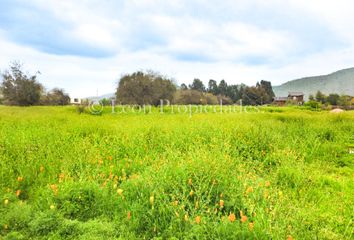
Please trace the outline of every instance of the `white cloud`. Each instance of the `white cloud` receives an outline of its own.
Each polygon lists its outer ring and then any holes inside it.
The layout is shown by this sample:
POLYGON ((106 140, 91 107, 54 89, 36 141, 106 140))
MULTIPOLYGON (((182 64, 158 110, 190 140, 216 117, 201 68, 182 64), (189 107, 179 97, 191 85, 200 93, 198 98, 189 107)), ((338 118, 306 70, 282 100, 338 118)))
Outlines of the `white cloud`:
MULTIPOLYGON (((154 69, 175 78, 178 83, 189 83, 197 76, 206 82, 210 79, 225 80, 230 83, 240 83, 253 84, 262 79, 271 80, 274 85, 296 78, 312 75, 325 74, 354 65, 354 26, 354 16, 351 12, 354 6, 353 2, 344 0, 330 1, 318 1, 292 0, 286 1, 274 0, 234 1, 228 0, 217 4, 213 1, 163 1, 159 0, 127 1, 112 4, 96 0, 88 1, 86 5, 77 1, 59 0, 54 1, 34 0, 36 6, 42 8, 68 24, 69 28, 64 30, 67 35, 91 46, 95 46, 114 53, 113 57, 99 58, 49 54, 10 40, 6 31, 0 31, 0 69, 6 68, 11 60, 21 60, 30 71, 40 70, 43 74, 38 77, 42 83, 49 88, 56 87, 63 87, 73 96, 85 97, 96 94, 96 89, 101 94, 113 92, 117 81, 121 74, 143 69, 154 69), (327 29, 333 36, 319 36, 310 44, 306 40, 306 33, 299 31, 296 24, 291 21, 307 19, 308 15, 320 24, 308 29, 316 31, 319 26, 327 29), (273 10, 278 13, 295 11, 290 21, 287 16, 283 16, 284 22, 288 21, 296 26, 287 28, 285 23, 279 22, 280 27, 275 24, 265 27, 259 23, 259 17, 272 18, 273 10), (343 46, 332 45, 314 50, 310 48, 321 44, 327 38, 339 38, 343 46), (259 9, 266 11, 268 16, 257 16, 259 9), (242 13, 250 18, 238 17, 242 13), (228 15, 231 11, 235 15, 228 15)), ((308 25, 314 24, 308 21, 308 25)))

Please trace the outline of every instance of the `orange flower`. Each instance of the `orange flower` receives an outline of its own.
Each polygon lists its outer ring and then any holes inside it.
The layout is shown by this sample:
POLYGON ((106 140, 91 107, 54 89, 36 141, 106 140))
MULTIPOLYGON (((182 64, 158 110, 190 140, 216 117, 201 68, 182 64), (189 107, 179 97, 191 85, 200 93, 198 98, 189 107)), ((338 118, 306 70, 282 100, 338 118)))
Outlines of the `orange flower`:
POLYGON ((23 181, 23 177, 19 176, 17 179, 18 183, 19 182, 23 181))
POLYGON ((221 199, 219 204, 221 208, 224 206, 224 201, 222 200, 221 199))
POLYGON ((230 222, 234 222, 236 219, 236 218, 235 214, 231 213, 228 217, 228 218, 230 222))
POLYGON ((246 191, 247 194, 253 192, 253 188, 252 187, 248 187, 246 191))
POLYGON ((130 220, 131 218, 131 212, 129 210, 127 214, 127 219, 130 220))
POLYGON ((287 240, 293 240, 293 237, 290 235, 288 235, 287 238, 287 240))
POLYGON ((250 222, 249 225, 249 230, 252 231, 253 231, 254 227, 254 222, 250 222))
POLYGON ((59 176, 59 183, 63 181, 65 177, 65 174, 64 173, 60 173, 59 176))
POLYGON ((58 190, 57 185, 53 184, 51 185, 50 186, 50 187, 52 190, 55 196, 56 195, 58 194, 58 190))
POLYGON ((119 195, 122 195, 123 191, 123 189, 118 189, 117 192, 119 195))
POLYGON ((200 224, 201 220, 201 217, 199 216, 198 215, 195 219, 196 223, 199 224, 200 224))
POLYGON ((113 159, 112 156, 108 156, 108 160, 112 161, 111 160, 113 159))
POLYGON ((266 187, 269 187, 270 186, 270 182, 268 181, 266 181, 265 184, 266 187))
POLYGON ((194 191, 192 189, 189 194, 191 197, 194 195, 194 191))
POLYGON ((241 222, 244 223, 247 221, 247 216, 243 215, 241 218, 241 222))
POLYGON ((16 193, 16 195, 18 198, 21 193, 21 190, 17 190, 16 193))

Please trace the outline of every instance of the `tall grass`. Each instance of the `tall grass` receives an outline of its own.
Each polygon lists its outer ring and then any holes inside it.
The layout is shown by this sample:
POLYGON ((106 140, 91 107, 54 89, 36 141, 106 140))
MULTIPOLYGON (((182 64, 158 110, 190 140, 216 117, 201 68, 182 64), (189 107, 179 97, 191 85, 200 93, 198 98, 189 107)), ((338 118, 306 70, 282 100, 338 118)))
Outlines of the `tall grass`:
POLYGON ((0 200, 0 235, 7 239, 152 239, 206 239, 352 239, 354 229, 354 157, 347 150, 354 133, 354 112, 335 115, 325 112, 314 112, 292 108, 265 108, 262 112, 210 113, 179 114, 168 112, 161 114, 157 108, 148 114, 133 112, 111 114, 108 107, 102 115, 78 114, 74 107, 39 107, 21 108, 0 106, 0 200))

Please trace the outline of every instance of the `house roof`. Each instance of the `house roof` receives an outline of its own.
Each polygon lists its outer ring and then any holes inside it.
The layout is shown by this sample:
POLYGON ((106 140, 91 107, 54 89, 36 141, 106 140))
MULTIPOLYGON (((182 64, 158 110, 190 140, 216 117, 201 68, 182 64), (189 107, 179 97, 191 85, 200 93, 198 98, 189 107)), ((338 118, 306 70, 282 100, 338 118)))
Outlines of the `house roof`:
POLYGON ((274 101, 287 101, 288 99, 288 97, 276 97, 275 96, 274 101))
POLYGON ((304 96, 304 93, 302 92, 288 92, 288 96, 304 96))

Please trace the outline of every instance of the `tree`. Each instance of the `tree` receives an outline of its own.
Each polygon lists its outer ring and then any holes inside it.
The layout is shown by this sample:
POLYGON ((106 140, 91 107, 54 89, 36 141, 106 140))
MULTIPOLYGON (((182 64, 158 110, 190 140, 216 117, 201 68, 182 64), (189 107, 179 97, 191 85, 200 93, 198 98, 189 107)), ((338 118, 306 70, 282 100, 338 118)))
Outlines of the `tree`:
POLYGON ((228 97, 234 102, 239 101, 237 100, 241 99, 240 91, 239 90, 239 86, 237 85, 228 85, 227 88, 226 92, 226 96, 228 97))
POLYGON ((160 100, 167 100, 172 101, 174 94, 176 90, 176 87, 172 80, 165 77, 157 73, 151 71, 145 72, 139 71, 132 74, 127 74, 122 77, 119 82, 116 94, 117 101, 123 104, 136 104, 140 105, 147 104, 158 105, 160 102, 160 100))
POLYGON ((192 84, 188 87, 192 90, 200 91, 201 92, 205 92, 205 87, 203 83, 200 79, 194 79, 192 84))
POLYGON ((317 91, 315 98, 316 100, 317 101, 323 104, 326 102, 326 97, 321 91, 317 91))
POLYGON ((225 96, 227 92, 227 86, 228 86, 225 80, 221 80, 218 87, 218 94, 223 95, 225 96))
POLYGON ((174 102, 176 104, 193 104, 197 105, 200 104, 204 104, 206 103, 206 99, 204 97, 203 93, 199 91, 195 90, 190 90, 178 90, 175 95, 174 102))
POLYGON ((37 82, 37 76, 35 75, 29 76, 22 71, 22 65, 17 62, 15 62, 10 65, 10 71, 6 70, 2 75, 1 91, 3 95, 4 104, 13 105, 26 106, 39 104, 40 98, 43 90, 43 86, 37 82))
POLYGON ((338 104, 339 105, 343 107, 346 107, 351 105, 353 100, 354 100, 354 98, 351 97, 347 95, 341 95, 338 100, 337 102, 338 104))
POLYGON ((329 94, 327 97, 326 101, 330 104, 333 105, 338 105, 338 102, 340 98, 341 97, 337 94, 329 94))
POLYGON ((218 88, 217 81, 216 81, 212 79, 210 79, 208 83, 208 92, 212 94, 216 95, 220 92, 218 92, 218 88))
POLYGON ((63 89, 55 88, 49 92, 41 97, 41 103, 44 105, 68 105, 70 102, 70 98, 68 94, 64 93, 64 91, 63 89))
POLYGON ((267 104, 272 103, 273 99, 275 96, 275 95, 272 88, 271 82, 263 80, 261 80, 260 87, 264 89, 265 92, 265 96, 264 94, 262 101, 263 99, 263 104, 267 104))
POLYGON ((315 99, 313 95, 311 93, 309 96, 309 101, 315 101, 315 99))
POLYGON ((99 103, 104 106, 108 106, 112 104, 112 101, 110 99, 104 98, 100 100, 99 103))
POLYGON ((181 90, 187 90, 188 88, 188 86, 186 84, 182 83, 180 87, 181 90))

